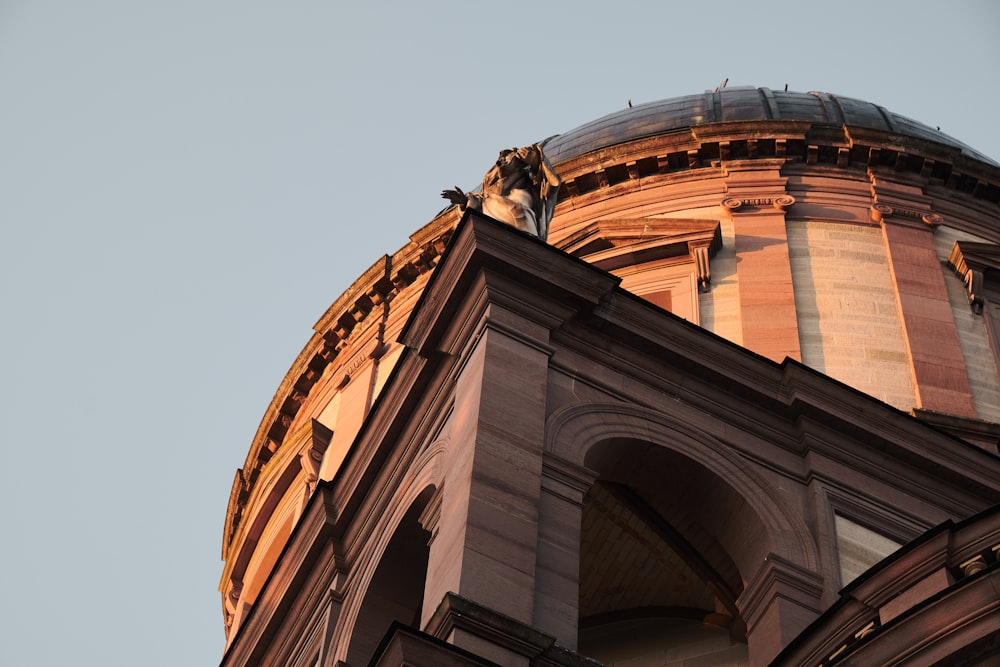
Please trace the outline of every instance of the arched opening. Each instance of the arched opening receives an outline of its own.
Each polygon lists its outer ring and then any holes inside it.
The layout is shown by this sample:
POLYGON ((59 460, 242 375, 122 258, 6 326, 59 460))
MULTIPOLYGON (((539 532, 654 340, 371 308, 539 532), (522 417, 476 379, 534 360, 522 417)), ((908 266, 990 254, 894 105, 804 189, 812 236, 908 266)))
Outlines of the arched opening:
POLYGON ((599 476, 585 498, 581 529, 579 626, 579 651, 608 665, 636 660, 665 666, 688 664, 693 659, 708 660, 707 664, 748 665, 745 621, 736 605, 747 576, 740 571, 754 566, 767 551, 765 528, 741 496, 720 477, 705 466, 674 450, 630 439, 613 439, 594 446, 587 454, 585 464, 599 476))
POLYGON ((346 662, 352 667, 363 667, 367 665, 388 628, 394 620, 415 627, 419 627, 428 560, 430 535, 420 524, 419 517, 434 489, 429 487, 418 497, 401 520, 383 554, 368 586, 352 632, 346 662))

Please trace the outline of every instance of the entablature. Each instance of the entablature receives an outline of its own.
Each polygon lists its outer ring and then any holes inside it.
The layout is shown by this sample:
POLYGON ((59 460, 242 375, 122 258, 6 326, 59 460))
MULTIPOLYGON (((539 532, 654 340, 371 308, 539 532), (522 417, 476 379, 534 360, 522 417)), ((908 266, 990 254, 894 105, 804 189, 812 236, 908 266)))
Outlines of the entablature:
POLYGON ((903 134, 846 125, 834 125, 788 120, 710 123, 643 138, 585 153, 555 165, 564 183, 559 196, 560 203, 597 191, 604 191, 623 183, 656 177, 701 171, 733 161, 777 160, 790 165, 799 164, 854 172, 867 169, 886 170, 899 176, 918 179, 924 183, 967 195, 995 206, 1000 205, 1000 168, 974 159, 962 153, 958 148, 903 134))

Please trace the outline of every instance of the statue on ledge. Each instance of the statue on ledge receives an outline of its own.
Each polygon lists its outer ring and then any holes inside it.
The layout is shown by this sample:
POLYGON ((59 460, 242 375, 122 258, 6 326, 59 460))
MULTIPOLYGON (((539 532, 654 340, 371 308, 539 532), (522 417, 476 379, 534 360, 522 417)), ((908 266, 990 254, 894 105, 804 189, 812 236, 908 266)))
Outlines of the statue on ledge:
POLYGON ((472 208, 546 241, 549 224, 555 207, 560 179, 546 159, 540 145, 535 144, 526 147, 501 150, 495 165, 484 176, 480 192, 465 192, 457 187, 442 192, 442 196, 463 209, 472 208))

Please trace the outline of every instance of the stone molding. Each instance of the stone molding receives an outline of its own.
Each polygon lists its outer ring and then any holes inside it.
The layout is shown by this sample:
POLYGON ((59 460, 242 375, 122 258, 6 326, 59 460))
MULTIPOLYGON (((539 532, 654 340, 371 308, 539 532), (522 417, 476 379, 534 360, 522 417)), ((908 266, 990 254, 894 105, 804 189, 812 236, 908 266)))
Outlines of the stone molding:
POLYGON ((944 223, 944 218, 933 210, 933 200, 926 193, 922 183, 909 181, 895 173, 875 167, 869 167, 866 172, 870 183, 872 203, 870 209, 871 222, 875 224, 893 224, 920 229, 932 229, 944 223))
POLYGON ((582 403, 565 408, 550 416, 546 428, 546 451, 581 465, 588 451, 600 442, 620 437, 635 439, 675 450, 719 476, 742 498, 761 520, 774 544, 781 543, 788 561, 796 560, 809 570, 818 567, 819 559, 810 531, 800 517, 756 475, 750 466, 729 447, 709 434, 695 430, 683 421, 674 419, 662 412, 635 405, 582 403))
POLYGON ((518 243, 516 253, 512 253, 510 227, 470 210, 463 216, 459 231, 466 230, 465 234, 457 233, 450 255, 454 259, 433 275, 412 315, 400 335, 402 343, 422 356, 432 357, 436 354, 457 354, 456 342, 465 328, 478 327, 487 303, 496 300, 501 307, 508 303, 524 316, 531 316, 537 326, 550 329, 558 326, 577 311, 594 309, 621 280, 580 260, 561 263, 560 275, 547 274, 547 284, 536 293, 533 288, 538 276, 551 261, 552 246, 526 235, 527 243, 518 243), (477 293, 478 302, 471 307, 467 303, 467 293, 477 293), (451 317, 441 317, 447 311, 451 317))
POLYGON ((542 467, 542 490, 579 507, 583 507, 583 499, 595 481, 597 476, 594 472, 560 457, 546 450, 543 454, 542 467))
POLYGON ((747 624, 748 634, 752 634, 756 626, 777 598, 782 598, 802 608, 811 615, 818 615, 822 609, 820 601, 823 587, 823 577, 815 572, 795 564, 775 554, 771 553, 748 583, 737 600, 737 604, 747 624))
POLYGON ((914 417, 975 445, 994 455, 1000 454, 1000 424, 979 419, 972 419, 921 409, 914 409, 912 413, 914 417))
POLYGON ((554 164, 565 183, 559 205, 565 209, 576 199, 594 192, 614 192, 622 188, 636 188, 644 181, 684 178, 691 173, 735 162, 801 164, 818 168, 858 172, 873 169, 935 185, 947 191, 969 196, 993 207, 1000 202, 1000 169, 965 156, 957 149, 922 139, 909 138, 902 144, 898 133, 850 126, 825 127, 810 122, 777 120, 711 123, 644 138, 589 152, 554 164))
POLYGON ((464 631, 505 651, 528 659, 528 664, 534 667, 599 667, 600 663, 561 646, 556 643, 554 637, 464 597, 449 592, 444 597, 431 618, 426 622, 424 630, 429 635, 443 640, 454 636, 456 630, 464 631))
MULTIPOLYGON (((369 664, 373 667, 499 667, 496 663, 399 622, 393 621, 369 664)), ((340 667, 346 667, 346 663, 339 663, 340 667)))
POLYGON ((932 529, 880 563, 843 589, 840 600, 781 652, 772 665, 779 667, 808 664, 884 664, 887 658, 920 660, 919 664, 942 664, 937 661, 958 654, 976 657, 976 651, 966 652, 968 646, 977 646, 986 655, 997 647, 981 641, 1000 630, 1000 601, 995 594, 1000 581, 1000 506, 995 506, 957 524, 948 521, 932 529), (960 623, 941 625, 940 618, 961 619, 960 623))

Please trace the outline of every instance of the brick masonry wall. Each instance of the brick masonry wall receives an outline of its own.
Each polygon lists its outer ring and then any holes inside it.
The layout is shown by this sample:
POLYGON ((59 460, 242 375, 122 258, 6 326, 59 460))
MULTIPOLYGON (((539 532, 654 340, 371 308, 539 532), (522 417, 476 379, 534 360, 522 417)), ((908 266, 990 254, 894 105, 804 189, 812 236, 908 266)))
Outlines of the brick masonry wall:
POLYGON ((860 225, 837 223, 788 221, 787 232, 803 363, 907 412, 916 405, 915 391, 883 235, 879 228, 860 225))
POLYGON ((956 240, 967 240, 979 242, 984 240, 968 234, 942 226, 935 232, 935 245, 937 254, 942 263, 942 268, 954 319, 967 371, 974 404, 978 418, 1000 423, 1000 377, 987 336, 983 316, 974 314, 970 308, 967 291, 959 278, 946 262, 956 240))

